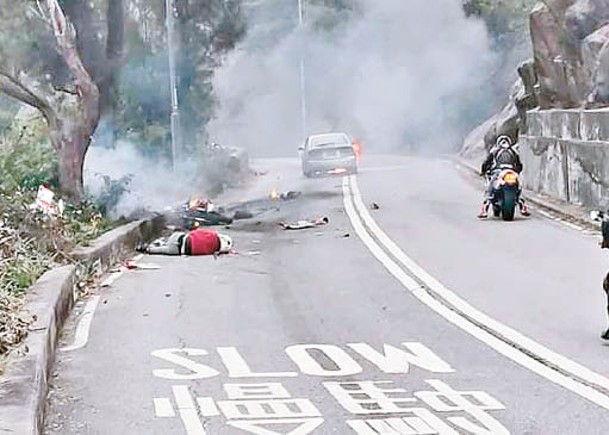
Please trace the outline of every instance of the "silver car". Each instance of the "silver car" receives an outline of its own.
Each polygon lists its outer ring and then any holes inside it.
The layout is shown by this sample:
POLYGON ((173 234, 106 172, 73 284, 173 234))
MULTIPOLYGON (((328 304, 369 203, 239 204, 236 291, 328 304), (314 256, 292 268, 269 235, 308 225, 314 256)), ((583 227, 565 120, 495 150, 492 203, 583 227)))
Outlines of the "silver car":
POLYGON ((346 134, 342 133, 332 133, 328 134, 324 134, 309 136, 303 146, 300 147, 303 174, 308 177, 320 176, 344 175, 357 173, 357 161, 352 142, 346 134))

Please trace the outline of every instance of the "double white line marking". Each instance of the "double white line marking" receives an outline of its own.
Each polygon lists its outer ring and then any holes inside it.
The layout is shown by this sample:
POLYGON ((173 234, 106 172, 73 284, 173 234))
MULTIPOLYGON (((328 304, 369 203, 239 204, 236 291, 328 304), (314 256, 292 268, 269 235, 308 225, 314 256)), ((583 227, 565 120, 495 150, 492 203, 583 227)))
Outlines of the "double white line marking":
POLYGON ((343 186, 344 206, 354 229, 363 243, 384 267, 410 292, 419 300, 451 323, 520 365, 602 407, 609 410, 609 379, 549 349, 509 327, 491 318, 475 308, 443 285, 403 252, 383 231, 376 223, 365 206, 355 176, 343 177, 343 186))

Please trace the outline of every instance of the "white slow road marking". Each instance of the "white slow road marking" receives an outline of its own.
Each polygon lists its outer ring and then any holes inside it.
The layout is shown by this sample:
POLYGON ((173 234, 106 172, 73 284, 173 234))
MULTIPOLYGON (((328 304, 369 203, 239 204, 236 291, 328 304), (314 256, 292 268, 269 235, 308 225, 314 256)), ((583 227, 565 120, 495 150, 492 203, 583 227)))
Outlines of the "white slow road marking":
POLYGON ((180 386, 173 386, 174 396, 180 416, 187 434, 190 435, 205 435, 206 433, 200 420, 196 404, 191 395, 187 386, 182 385, 180 386))
POLYGON ((609 397, 586 383, 609 389, 608 379, 565 357, 556 353, 516 331, 492 319, 469 304, 444 286, 411 259, 383 232, 370 215, 363 203, 356 178, 352 176, 343 178, 344 206, 354 229, 362 241, 387 270, 408 290, 418 299, 450 322, 505 356, 543 377, 609 410, 609 397), (427 288, 445 301, 438 300, 420 284, 405 272, 405 269, 418 278, 427 288), (575 380, 570 376, 579 378, 586 382, 575 380), (397 261, 389 256, 388 251, 397 261))
POLYGON ((87 343, 93 316, 100 299, 100 295, 94 295, 87 303, 81 318, 78 324, 73 344, 69 346, 63 347, 60 350, 64 352, 76 350, 84 347, 87 343))

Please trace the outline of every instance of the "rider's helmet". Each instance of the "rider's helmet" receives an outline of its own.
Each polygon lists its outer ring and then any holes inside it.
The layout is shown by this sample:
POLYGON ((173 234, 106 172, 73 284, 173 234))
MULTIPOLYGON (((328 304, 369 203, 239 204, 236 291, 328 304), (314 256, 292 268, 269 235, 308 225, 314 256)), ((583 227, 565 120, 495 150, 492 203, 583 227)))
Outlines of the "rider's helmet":
POLYGON ((509 148, 513 145, 512 141, 509 136, 505 135, 500 135, 502 136, 499 136, 496 142, 497 146, 504 149, 509 148))
POLYGON ((220 242, 220 246, 219 253, 222 254, 226 254, 231 252, 233 246, 233 242, 230 236, 224 234, 220 234, 218 235, 220 242))

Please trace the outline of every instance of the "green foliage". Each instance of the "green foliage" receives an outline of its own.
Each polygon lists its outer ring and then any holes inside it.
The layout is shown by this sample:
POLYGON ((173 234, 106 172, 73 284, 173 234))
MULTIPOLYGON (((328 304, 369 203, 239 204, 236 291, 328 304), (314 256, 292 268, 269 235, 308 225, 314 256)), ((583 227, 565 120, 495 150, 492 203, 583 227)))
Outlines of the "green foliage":
POLYGON ((56 155, 47 138, 45 125, 41 118, 24 117, 24 120, 14 122, 0 138, 0 288, 9 293, 21 292, 31 286, 40 275, 55 264, 70 261, 68 254, 77 244, 83 244, 97 237, 111 227, 111 223, 103 217, 102 210, 92 202, 83 202, 77 205, 67 204, 61 216, 49 216, 41 211, 32 210, 31 206, 35 201, 39 185, 44 184, 52 189, 56 188, 57 170, 57 162, 56 155))
POLYGON ((113 179, 108 176, 101 176, 103 180, 104 185, 97 199, 97 203, 99 203, 101 211, 106 214, 116 208, 124 194, 129 192, 129 186, 134 176, 130 174, 124 176, 119 179, 113 179))
POLYGON ((11 192, 19 189, 34 190, 41 184, 45 184, 55 187, 57 178, 57 159, 56 154, 46 136, 46 129, 45 124, 41 117, 22 122, 16 121, 8 128, 0 139, 0 187, 5 191, 11 192))
POLYGON ((491 36, 492 36, 497 49, 507 49, 512 48, 514 44, 521 44, 525 41, 528 41, 529 34, 528 23, 528 17, 534 6, 538 0, 464 0, 463 7, 466 15, 478 17, 484 20, 491 36))
POLYGON ((467 0, 469 1, 464 1, 463 5, 465 12, 467 16, 471 16, 471 15, 483 17, 489 15, 492 11, 491 4, 491 0, 467 0))

